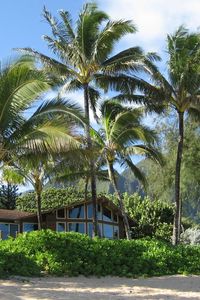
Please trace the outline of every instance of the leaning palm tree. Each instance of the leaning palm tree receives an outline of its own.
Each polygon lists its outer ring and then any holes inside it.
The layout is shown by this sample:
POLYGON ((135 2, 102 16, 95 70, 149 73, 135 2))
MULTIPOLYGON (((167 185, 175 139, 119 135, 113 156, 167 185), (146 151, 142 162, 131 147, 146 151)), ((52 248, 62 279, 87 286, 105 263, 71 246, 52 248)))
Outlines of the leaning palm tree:
MULTIPOLYGON (((129 93, 130 87, 123 91, 124 95, 118 96, 121 100, 135 101, 139 100, 154 109, 162 106, 171 108, 173 110, 177 113, 178 123, 178 132, 179 130, 175 173, 175 211, 173 231, 173 244, 175 245, 179 242, 181 226, 181 210, 182 204, 180 191, 181 164, 184 145, 184 120, 188 113, 198 118, 200 117, 200 33, 190 33, 187 29, 182 26, 181 25, 173 35, 168 35, 167 40, 167 46, 168 60, 167 64, 168 68, 168 76, 163 75, 154 64, 149 63, 149 73, 151 77, 151 83, 147 81, 138 78, 138 86, 143 93, 138 95, 132 95, 129 93)), ((135 86, 135 77, 133 80, 133 86, 135 86)), ((131 79, 129 83, 131 87, 131 79)))
MULTIPOLYGON (((76 22, 76 29, 73 28, 72 21, 69 12, 62 10, 59 12, 61 21, 54 18, 44 7, 44 17, 52 29, 52 36, 45 35, 44 38, 52 52, 58 57, 58 60, 49 57, 29 48, 17 49, 32 55, 41 61, 50 75, 51 79, 54 79, 55 83, 62 85, 62 92, 78 90, 82 90, 84 95, 84 104, 85 116, 88 122, 85 129, 87 140, 87 148, 91 151, 92 145, 90 134, 90 114, 89 107, 91 107, 95 114, 96 104, 100 94, 96 87, 106 88, 108 80, 111 87, 117 83, 119 87, 123 86, 122 80, 126 81, 126 77, 124 74, 130 70, 140 70, 144 64, 146 59, 139 47, 132 47, 121 52, 111 57, 115 43, 128 33, 134 33, 136 29, 132 22, 123 20, 115 21, 111 21, 107 14, 97 8, 96 4, 92 3, 87 3, 83 8, 76 22)), ((96 185, 94 165, 92 157, 90 162, 91 182, 91 187, 93 204, 94 226, 94 232, 97 233, 96 191, 96 185)), ((147 60, 157 57, 154 54, 148 56, 147 60)))
POLYGON ((142 111, 138 109, 133 109, 122 106, 119 102, 108 100, 103 103, 100 108, 101 114, 101 127, 98 132, 92 129, 91 131, 92 137, 96 146, 99 151, 99 157, 97 164, 102 163, 103 160, 107 163, 109 178, 113 186, 115 192, 118 199, 123 218, 126 235, 127 239, 130 239, 130 231, 128 219, 124 207, 123 198, 118 187, 116 172, 114 168, 115 163, 119 163, 122 166, 130 168, 136 177, 145 187, 147 183, 144 175, 140 169, 133 163, 132 156, 137 155, 144 155, 157 162, 162 162, 161 156, 157 150, 152 146, 155 141, 155 133, 141 124, 142 111))

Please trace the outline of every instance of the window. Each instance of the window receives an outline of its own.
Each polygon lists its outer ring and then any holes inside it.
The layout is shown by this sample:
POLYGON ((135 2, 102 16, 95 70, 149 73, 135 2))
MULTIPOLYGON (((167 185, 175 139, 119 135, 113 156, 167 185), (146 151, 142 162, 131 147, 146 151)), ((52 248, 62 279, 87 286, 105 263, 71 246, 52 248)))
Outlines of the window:
POLYGON ((8 238, 8 236, 16 237, 19 231, 19 227, 18 224, 0 223, 0 238, 3 239, 3 240, 8 238))
POLYGON ((107 221, 111 222, 112 220, 112 215, 111 210, 105 207, 103 207, 103 220, 105 221, 107 221))
POLYGON ((80 218, 84 218, 84 205, 81 205, 77 206, 73 208, 69 209, 69 218, 73 218, 76 219, 80 218))
MULTIPOLYGON (((91 237, 92 237, 93 227, 93 223, 87 223, 87 234, 91 237)), ((98 224, 98 228, 100 237, 102 236, 102 224, 98 224)))
POLYGON ((108 224, 103 224, 103 237, 111 239, 113 238, 113 226, 108 224))
POLYGON ((64 219, 66 217, 65 214, 65 209, 59 209, 55 212, 57 212, 57 218, 64 219))
POLYGON ((87 218, 92 219, 93 217, 93 205, 92 204, 88 204, 87 207, 87 218))
POLYGON ((57 221, 56 226, 56 231, 59 232, 65 232, 66 230, 66 224, 64 222, 60 222, 58 223, 57 221))
POLYGON ((81 233, 85 233, 85 223, 68 223, 69 232, 70 231, 72 231, 81 233))
POLYGON ((3 240, 8 238, 9 234, 9 224, 0 224, 1 238, 2 240, 3 238, 3 240))
POLYGON ((98 220, 102 220, 102 214, 101 205, 98 204, 98 209, 97 214, 98 220))
POLYGON ((87 223, 87 234, 91 237, 92 237, 93 225, 93 223, 87 223))
POLYGON ((38 230, 38 224, 34 223, 23 223, 23 232, 28 232, 38 230))
POLYGON ((114 231, 113 238, 115 239, 119 239, 119 227, 118 226, 114 226, 114 231))
MULTIPOLYGON (((92 204, 88 204, 87 207, 87 217, 88 219, 92 219, 93 217, 93 206, 92 204)), ((102 220, 102 216, 101 205, 98 204, 97 209, 97 216, 98 220, 102 220)))
POLYGON ((19 229, 17 224, 10 224, 10 236, 14 237, 18 237, 17 236, 19 229))

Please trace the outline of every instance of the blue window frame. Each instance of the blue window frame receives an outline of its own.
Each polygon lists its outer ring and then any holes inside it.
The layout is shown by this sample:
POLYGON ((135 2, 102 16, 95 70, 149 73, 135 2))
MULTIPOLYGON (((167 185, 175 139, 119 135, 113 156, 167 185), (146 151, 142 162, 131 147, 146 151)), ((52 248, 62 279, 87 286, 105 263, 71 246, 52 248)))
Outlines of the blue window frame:
POLYGON ((80 205, 78 206, 77 206, 73 208, 69 209, 69 218, 79 219, 80 218, 84 218, 84 205, 80 205))
POLYGON ((59 232, 65 232, 66 230, 66 224, 63 222, 57 222, 56 225, 56 231, 59 232))
MULTIPOLYGON (((87 234, 91 237, 92 237, 93 225, 93 223, 87 223, 87 234)), ((98 228, 99 232, 101 238, 102 235, 102 225, 100 222, 98 225, 98 228)))
POLYGON ((5 240, 6 239, 8 238, 9 234, 9 224, 5 224, 1 223, 0 226, 1 235, 1 239, 5 240))
POLYGON ((103 237, 110 239, 113 239, 113 225, 107 224, 103 224, 103 237))
POLYGON ((82 233, 84 234, 85 232, 85 225, 84 221, 83 223, 74 222, 72 223, 68 223, 68 227, 69 231, 72 231, 82 233))
POLYGON ((88 219, 92 219, 93 217, 93 208, 92 204, 88 204, 87 207, 87 217, 88 219))
POLYGON ((105 207, 103 207, 103 220, 108 222, 112 222, 112 211, 109 209, 105 207))
POLYGON ((1 234, 0 238, 4 240, 8 238, 9 236, 16 237, 19 231, 19 227, 18 224, 6 223, 0 223, 0 230, 1 234))
POLYGON ((38 224, 34 223, 23 223, 23 232, 29 232, 33 231, 38 230, 38 224))

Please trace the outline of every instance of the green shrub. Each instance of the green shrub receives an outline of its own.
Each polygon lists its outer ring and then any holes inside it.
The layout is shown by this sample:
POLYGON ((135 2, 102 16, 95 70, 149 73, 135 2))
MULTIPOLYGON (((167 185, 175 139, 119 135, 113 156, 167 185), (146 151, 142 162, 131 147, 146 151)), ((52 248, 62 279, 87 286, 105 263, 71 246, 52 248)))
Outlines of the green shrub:
POLYGON ((92 239, 85 235, 74 233, 58 233, 48 230, 43 230, 24 234, 15 239, 0 242, 0 273, 2 277, 5 274, 32 275, 37 275, 41 271, 49 274, 60 275, 76 276, 80 274, 87 276, 93 275, 98 276, 103 276, 107 275, 132 277, 143 276, 151 276, 182 273, 189 273, 200 274, 200 246, 182 246, 174 247, 167 243, 157 240, 152 239, 124 240, 92 239))
POLYGON ((0 278, 5 278, 9 276, 10 275, 33 276, 39 276, 41 272, 41 270, 39 266, 33 258, 30 258, 22 252, 16 251, 10 248, 10 247, 12 243, 10 244, 9 245, 10 241, 6 241, 6 243, 2 241, 0 243, 0 278))
MULTIPOLYGON (((137 193, 130 195, 127 193, 123 194, 125 208, 128 215, 133 220, 133 224, 131 227, 132 233, 132 237, 135 238, 149 237, 153 237, 164 240, 170 241, 172 235, 173 213, 173 205, 168 203, 157 200, 152 200, 148 197, 142 197, 137 193)), ((107 195, 116 205, 118 201, 114 195, 107 195)))

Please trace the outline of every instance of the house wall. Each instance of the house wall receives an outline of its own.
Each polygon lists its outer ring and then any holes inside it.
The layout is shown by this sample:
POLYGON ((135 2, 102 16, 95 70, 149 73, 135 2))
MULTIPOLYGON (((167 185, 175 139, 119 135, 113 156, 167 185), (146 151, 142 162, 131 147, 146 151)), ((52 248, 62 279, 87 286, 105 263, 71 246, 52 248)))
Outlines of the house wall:
MULTIPOLYGON (((62 209, 51 211, 42 215, 43 223, 43 228, 50 229, 55 231, 59 230, 62 225, 65 232, 66 231, 73 231, 74 229, 86 234, 91 235, 92 221, 91 209, 92 203, 86 201, 79 204, 63 208, 64 210, 64 215, 61 217, 58 212, 62 209), (76 212, 78 217, 70 217, 70 213, 76 212), (81 205, 83 208, 78 210, 81 205), (85 225, 78 225, 79 223, 85 225), (84 232, 81 230, 84 229, 84 232)), ((98 216, 99 218, 98 223, 101 236, 105 236, 103 234, 112 235, 112 229, 113 231, 113 238, 125 238, 123 222, 122 218, 118 210, 111 205, 108 201, 103 201, 98 204, 98 216), (109 211, 111 211, 112 220, 109 220, 109 211), (116 237, 114 233, 116 232, 118 226, 118 236, 116 237), (104 210, 105 215, 102 214, 104 210), (115 214, 115 219, 113 218, 115 214), (108 215, 106 216, 107 211, 108 215)), ((21 219, 17 221, 11 221, 14 223, 19 225, 19 232, 22 233, 26 227, 33 226, 30 224, 37 224, 37 216, 32 216, 21 219)), ((9 223, 5 219, 5 223, 9 223)))

